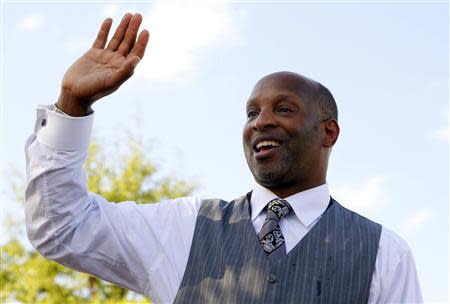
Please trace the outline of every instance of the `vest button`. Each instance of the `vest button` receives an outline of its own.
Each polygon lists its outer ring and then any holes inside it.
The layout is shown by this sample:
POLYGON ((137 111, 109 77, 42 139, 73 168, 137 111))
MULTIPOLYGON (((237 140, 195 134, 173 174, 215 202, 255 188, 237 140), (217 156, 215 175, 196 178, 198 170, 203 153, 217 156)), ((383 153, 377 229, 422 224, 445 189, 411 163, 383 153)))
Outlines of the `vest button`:
POLYGON ((271 273, 267 276, 267 281, 272 284, 276 282, 277 280, 277 278, 275 274, 271 273))

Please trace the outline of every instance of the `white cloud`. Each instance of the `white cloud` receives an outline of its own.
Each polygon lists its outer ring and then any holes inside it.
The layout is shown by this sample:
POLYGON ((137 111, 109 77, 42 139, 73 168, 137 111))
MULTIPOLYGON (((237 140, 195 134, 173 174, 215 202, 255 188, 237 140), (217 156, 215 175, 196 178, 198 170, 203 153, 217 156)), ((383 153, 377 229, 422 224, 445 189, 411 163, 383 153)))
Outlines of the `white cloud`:
POLYGON ((433 216, 432 212, 428 209, 421 209, 410 217, 409 217, 400 224, 400 231, 402 235, 410 234, 419 229, 422 225, 431 220, 433 216))
POLYGON ((34 14, 26 16, 20 20, 19 24, 19 28, 23 30, 29 31, 33 31, 37 30, 42 27, 44 20, 44 19, 43 15, 39 14, 34 14))
POLYGON ((379 176, 375 176, 370 178, 362 184, 358 186, 352 185, 338 185, 332 187, 333 191, 333 197, 338 201, 348 208, 356 212, 361 213, 366 213, 383 202, 387 202, 385 198, 383 198, 384 194, 382 190, 385 178, 379 176))
POLYGON ((231 1, 227 0, 200 0, 188 2, 173 0, 157 0, 148 14, 144 14, 144 27, 150 30, 150 39, 145 58, 138 69, 137 74, 152 80, 170 81, 179 79, 194 67, 199 51, 207 47, 216 46, 226 47, 234 44, 238 41, 231 1))

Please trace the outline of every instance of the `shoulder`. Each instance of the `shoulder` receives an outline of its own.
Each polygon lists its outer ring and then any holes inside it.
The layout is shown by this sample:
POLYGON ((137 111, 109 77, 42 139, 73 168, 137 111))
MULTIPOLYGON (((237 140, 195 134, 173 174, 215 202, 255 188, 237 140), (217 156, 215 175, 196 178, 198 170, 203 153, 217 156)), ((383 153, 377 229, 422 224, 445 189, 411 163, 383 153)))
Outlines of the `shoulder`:
POLYGON ((380 238, 377 255, 376 268, 378 275, 382 277, 389 277, 396 273, 397 275, 409 273, 415 273, 415 261, 411 250, 406 241, 396 233, 383 226, 380 238))
POLYGON ((411 255, 411 251, 408 245, 405 240, 393 231, 359 214, 340 205, 337 201, 333 200, 333 202, 340 208, 337 208, 342 215, 350 219, 348 222, 352 224, 356 223, 363 223, 367 227, 371 227, 371 230, 379 233, 379 238, 377 260, 387 261, 394 262, 399 262, 403 259, 407 258, 411 255))
POLYGON ((242 196, 238 198, 231 201, 226 201, 222 199, 217 198, 211 199, 206 199, 202 201, 201 206, 199 211, 199 215, 215 220, 223 220, 228 219, 231 217, 245 217, 248 213, 248 202, 246 196, 242 196))
POLYGON ((382 227, 379 223, 373 221, 363 216, 358 213, 346 208, 340 204, 335 200, 332 197, 332 201, 336 208, 335 207, 336 212, 338 212, 340 218, 345 220, 346 224, 349 225, 354 226, 352 225, 357 225, 365 227, 370 230, 379 235, 381 233, 382 227))
POLYGON ((213 198, 209 199, 204 199, 201 203, 200 209, 199 212, 201 215, 211 215, 215 214, 217 215, 221 214, 231 207, 234 203, 234 201, 229 202, 222 199, 216 198, 213 198))
POLYGON ((379 256, 391 259, 400 260, 411 255, 411 251, 407 243, 403 238, 393 231, 383 226, 382 229, 380 238, 378 254, 379 256))

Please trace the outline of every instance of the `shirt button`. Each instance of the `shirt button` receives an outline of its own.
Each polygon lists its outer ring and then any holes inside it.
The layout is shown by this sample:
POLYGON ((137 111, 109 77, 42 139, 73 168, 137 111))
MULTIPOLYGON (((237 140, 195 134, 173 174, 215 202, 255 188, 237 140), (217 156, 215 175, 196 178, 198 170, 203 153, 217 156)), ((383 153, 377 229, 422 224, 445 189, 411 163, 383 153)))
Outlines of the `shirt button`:
POLYGON ((46 119, 42 119, 41 125, 42 127, 46 126, 47 120, 46 119))
POLYGON ((276 282, 277 280, 277 278, 275 274, 272 273, 267 276, 267 281, 272 284, 276 282))

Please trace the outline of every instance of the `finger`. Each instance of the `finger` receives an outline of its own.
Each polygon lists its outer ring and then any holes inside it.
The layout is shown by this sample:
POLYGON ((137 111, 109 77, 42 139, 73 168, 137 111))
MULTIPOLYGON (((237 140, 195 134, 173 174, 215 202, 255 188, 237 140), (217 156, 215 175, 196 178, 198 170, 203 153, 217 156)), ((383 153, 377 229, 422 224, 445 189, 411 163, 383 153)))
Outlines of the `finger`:
POLYGON ((125 14, 120 23, 114 34, 113 38, 111 40, 108 44, 107 49, 111 51, 116 51, 122 40, 132 17, 132 14, 128 13, 126 14, 125 14))
POLYGON ((109 32, 112 24, 112 19, 110 18, 108 18, 104 20, 101 26, 95 41, 94 42, 92 46, 93 48, 97 48, 102 49, 105 47, 109 32))
POLYGON ((148 43, 149 39, 149 33, 147 30, 143 30, 140 34, 132 50, 131 51, 128 56, 130 57, 135 56, 137 56, 142 59, 144 55, 146 47, 148 43))
POLYGON ((123 55, 127 56, 131 48, 134 46, 139 28, 142 21, 142 16, 139 14, 135 14, 132 18, 129 24, 124 37, 120 44, 118 48, 118 52, 123 55))
POLYGON ((127 59, 120 68, 109 76, 105 84, 106 88, 117 88, 129 78, 133 75, 134 71, 135 68, 140 61, 140 59, 138 56, 134 56, 127 59))

